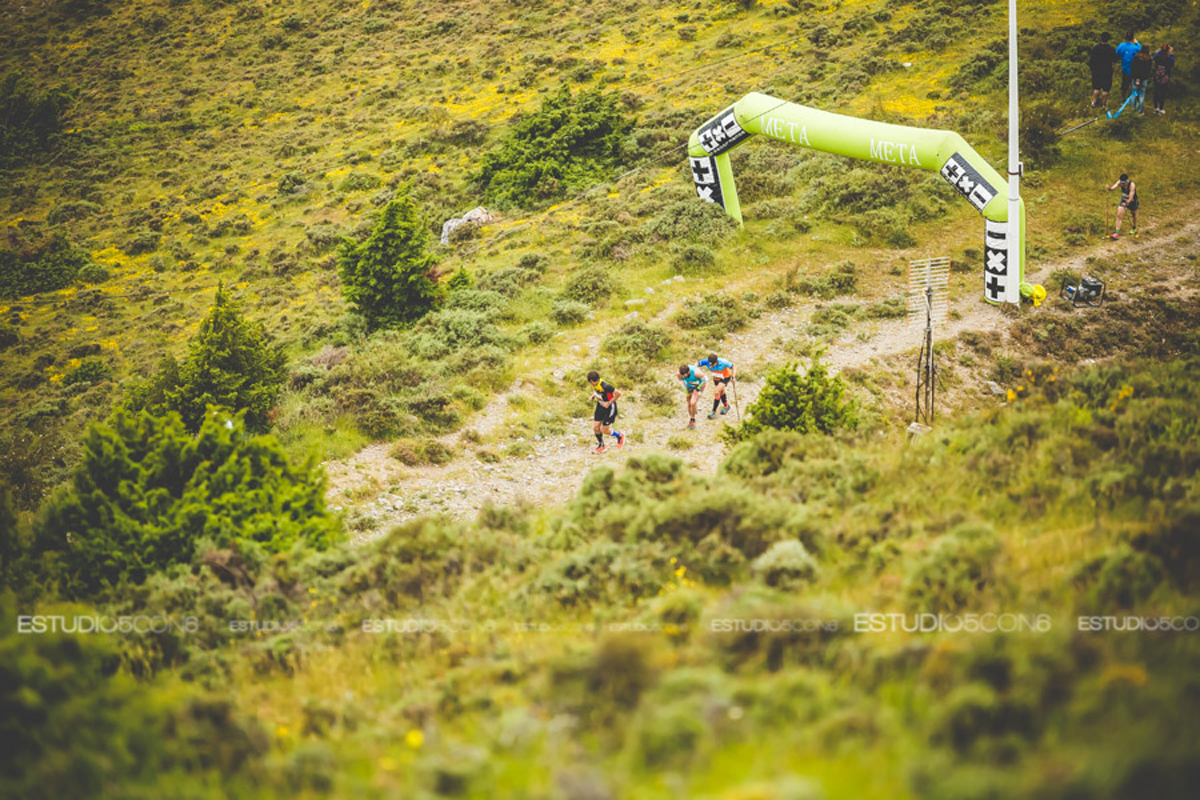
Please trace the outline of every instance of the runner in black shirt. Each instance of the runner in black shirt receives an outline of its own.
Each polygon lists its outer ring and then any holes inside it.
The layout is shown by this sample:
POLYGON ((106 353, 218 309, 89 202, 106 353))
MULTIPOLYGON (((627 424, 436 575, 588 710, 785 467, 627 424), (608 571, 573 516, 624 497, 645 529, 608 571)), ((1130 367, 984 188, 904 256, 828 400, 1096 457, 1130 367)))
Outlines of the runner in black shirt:
POLYGON ((1109 238, 1115 240, 1120 238, 1120 231, 1124 214, 1128 210, 1132 217, 1132 226, 1130 230, 1131 235, 1137 236, 1137 212, 1139 205, 1139 198, 1135 184, 1130 178, 1128 174, 1121 174, 1119 180, 1111 186, 1106 187, 1110 191, 1118 188, 1122 191, 1116 215, 1116 228, 1109 238))
POLYGON ((625 439, 624 435, 612 428, 618 413, 616 401, 621 392, 608 382, 601 380, 599 373, 594 371, 588 373, 587 380, 593 391, 592 399, 596 402, 593 419, 594 423, 594 434, 598 443, 593 453, 604 453, 607 449, 602 438, 605 433, 609 434, 615 439, 618 449, 623 446, 625 439))

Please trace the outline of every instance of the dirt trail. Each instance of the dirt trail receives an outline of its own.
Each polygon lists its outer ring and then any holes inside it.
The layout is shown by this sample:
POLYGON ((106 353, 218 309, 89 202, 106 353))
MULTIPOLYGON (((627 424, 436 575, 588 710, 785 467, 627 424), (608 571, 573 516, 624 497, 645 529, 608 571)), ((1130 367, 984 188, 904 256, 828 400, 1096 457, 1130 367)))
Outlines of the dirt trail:
MULTIPOLYGON (((334 507, 353 506, 352 524, 360 538, 370 538, 407 519, 439 511, 460 518, 474 516, 484 504, 562 504, 575 494, 587 472, 599 464, 619 465, 630 457, 656 451, 669 452, 667 441, 674 436, 690 438, 694 446, 676 454, 700 472, 713 473, 725 450, 718 437, 723 422, 735 422, 736 414, 706 420, 712 397, 710 386, 702 400, 697 430, 688 432, 681 394, 677 415, 667 419, 635 400, 621 402, 617 428, 627 433, 629 441, 621 451, 611 447, 606 454, 593 455, 590 451, 595 445, 590 419, 573 419, 566 434, 531 441, 534 453, 493 464, 479 463, 470 451, 459 446, 460 456, 446 466, 407 467, 388 456, 389 443, 372 444, 347 459, 325 463, 329 481, 328 498, 334 507)), ((737 385, 737 398, 743 412, 755 400, 762 386, 761 371, 763 366, 793 359, 779 345, 802 335, 815 302, 764 314, 741 332, 727 334, 720 349, 754 377, 737 385)), ((921 328, 899 319, 856 323, 828 347, 823 359, 835 371, 866 365, 874 359, 915 352, 921 340, 921 328)), ((1005 329, 1015 317, 1012 313, 988 304, 977 293, 950 300, 951 318, 937 328, 938 340, 951 339, 964 330, 1005 329)), ((522 392, 518 385, 492 398, 467 427, 486 440, 497 434, 510 412, 508 396, 522 392)), ((1028 270, 1027 281, 1042 282, 1057 268, 1086 271, 1086 258, 1100 249, 1028 270)), ((1163 234, 1153 243, 1159 247, 1200 231, 1199 222, 1163 234)), ((459 433, 444 437, 448 444, 458 445, 459 433)), ((1046 287, 1052 295, 1058 287, 1046 287)))

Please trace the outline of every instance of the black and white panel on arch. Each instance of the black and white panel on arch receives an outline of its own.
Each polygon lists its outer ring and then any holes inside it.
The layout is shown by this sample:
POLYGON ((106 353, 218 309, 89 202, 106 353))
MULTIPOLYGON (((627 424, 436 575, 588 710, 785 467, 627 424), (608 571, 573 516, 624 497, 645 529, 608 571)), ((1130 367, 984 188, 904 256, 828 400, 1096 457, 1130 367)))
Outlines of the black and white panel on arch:
POLYGON ((716 156, 734 147, 741 142, 750 137, 750 133, 741 127, 737 121, 734 109, 730 107, 715 117, 698 130, 697 136, 700 144, 709 156, 716 156))
POLYGON ((1006 287, 1008 280, 1009 261, 1008 238, 1008 223, 985 220, 985 272, 984 289, 986 299, 994 303, 1003 303, 1006 299, 1006 287))
POLYGON ((715 203, 724 208, 724 199, 722 194, 719 174, 715 157, 709 156, 705 157, 689 157, 690 165, 696 191, 699 198, 708 202, 715 203))
POLYGON ((951 185, 970 203, 981 212, 996 195, 998 191, 965 159, 955 152, 943 165, 940 172, 941 176, 951 185))

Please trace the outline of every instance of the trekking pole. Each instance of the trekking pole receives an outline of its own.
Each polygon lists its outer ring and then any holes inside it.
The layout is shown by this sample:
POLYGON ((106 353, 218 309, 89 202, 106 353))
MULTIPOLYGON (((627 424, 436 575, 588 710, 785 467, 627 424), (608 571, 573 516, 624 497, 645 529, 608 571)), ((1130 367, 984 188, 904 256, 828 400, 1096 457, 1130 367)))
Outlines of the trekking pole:
POLYGON ((737 381, 734 379, 731 384, 734 401, 735 411, 737 412, 738 424, 741 425, 740 407, 738 403, 736 388, 737 381))
POLYGON ((1096 117, 1082 123, 1060 131, 1056 131, 1056 135, 1063 136, 1070 133, 1092 124, 1098 121, 1101 117, 1096 117))

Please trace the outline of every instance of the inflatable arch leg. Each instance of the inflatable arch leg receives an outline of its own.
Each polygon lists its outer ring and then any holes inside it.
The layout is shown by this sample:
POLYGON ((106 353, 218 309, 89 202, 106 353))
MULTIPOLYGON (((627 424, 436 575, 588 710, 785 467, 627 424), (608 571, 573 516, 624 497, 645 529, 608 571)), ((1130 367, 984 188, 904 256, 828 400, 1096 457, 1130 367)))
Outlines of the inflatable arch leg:
POLYGON ((742 215, 728 153, 755 133, 788 143, 849 157, 937 172, 985 217, 985 255, 984 296, 990 303, 1017 302, 1025 266, 1025 212, 1022 200, 1015 263, 1010 263, 1007 182, 956 132, 893 125, 820 111, 758 93, 750 93, 703 124, 689 138, 689 160, 698 197, 718 204, 741 225, 742 215))

